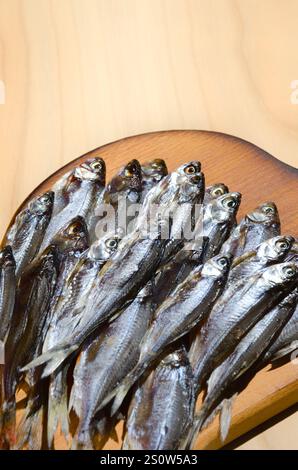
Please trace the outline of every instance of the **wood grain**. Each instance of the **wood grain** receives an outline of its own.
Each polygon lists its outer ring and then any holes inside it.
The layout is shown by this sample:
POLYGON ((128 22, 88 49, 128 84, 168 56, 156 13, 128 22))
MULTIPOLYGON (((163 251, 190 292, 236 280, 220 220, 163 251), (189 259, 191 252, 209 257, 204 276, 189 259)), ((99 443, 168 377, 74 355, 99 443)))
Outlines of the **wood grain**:
MULTIPOLYGON (((217 182, 225 182, 232 191, 240 191, 243 197, 239 217, 260 203, 271 200, 275 201, 279 209, 283 233, 289 233, 297 236, 298 231, 297 218, 297 205, 298 171, 282 163, 256 146, 234 137, 214 132, 194 131, 173 131, 146 134, 121 140, 94 150, 68 164, 45 181, 28 198, 23 204, 33 197, 49 189, 58 177, 71 168, 91 156, 100 156, 105 159, 109 176, 130 159, 137 158, 142 162, 154 158, 165 158, 170 170, 187 161, 197 159, 201 161, 208 185, 217 182)), ((275 370, 262 370, 239 396, 235 404, 231 430, 227 442, 234 439, 288 407, 297 402, 298 384, 298 365, 289 363, 275 370)), ((215 449, 221 446, 218 436, 218 423, 216 421, 203 432, 198 441, 198 449, 215 449)), ((118 448, 120 445, 110 440, 105 448, 118 448)), ((57 448, 64 448, 65 442, 61 437, 56 442, 57 448)), ((118 432, 120 442, 121 425, 118 432)))

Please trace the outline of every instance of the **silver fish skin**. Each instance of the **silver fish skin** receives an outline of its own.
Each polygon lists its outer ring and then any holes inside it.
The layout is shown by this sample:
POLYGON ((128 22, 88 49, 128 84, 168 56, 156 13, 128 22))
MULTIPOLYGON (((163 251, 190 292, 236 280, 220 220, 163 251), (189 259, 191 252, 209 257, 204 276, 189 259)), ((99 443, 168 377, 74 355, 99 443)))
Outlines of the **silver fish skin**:
MULTIPOLYGON (((292 292, 260 320, 255 325, 240 341, 232 353, 213 371, 208 380, 208 384, 207 393, 202 406, 195 419, 195 424, 190 437, 191 442, 190 447, 193 448, 199 431, 204 423, 211 414, 221 403, 225 398, 225 393, 234 381, 251 368, 256 363, 271 341, 285 324, 291 316, 297 302, 298 293, 297 289, 292 292)), ((231 415, 231 409, 229 408, 228 414, 224 416, 221 425, 221 432, 222 442, 226 439, 229 427, 231 415)))
POLYGON ((86 161, 76 168, 73 176, 72 193, 68 204, 58 213, 53 217, 47 229, 42 243, 40 249, 42 251, 51 244, 57 232, 61 230, 65 224, 77 216, 83 217, 88 228, 91 216, 97 202, 100 198, 104 191, 105 171, 105 164, 103 160, 99 158, 95 158, 86 161))
POLYGON ((248 278, 264 269, 272 264, 284 261, 293 243, 293 237, 287 236, 278 236, 264 242, 254 251, 246 253, 241 257, 234 259, 229 274, 225 289, 223 293, 216 303, 206 324, 202 326, 192 339, 192 342, 189 353, 189 358, 192 366, 195 366, 200 353, 205 336, 208 335, 208 329, 216 328, 223 309, 225 305, 232 297, 237 301, 237 296, 241 297, 240 291, 245 285, 248 278))
POLYGON ((236 293, 224 304, 223 308, 212 311, 204 328, 205 332, 205 337, 203 334, 201 349, 200 353, 193 368, 196 387, 198 394, 205 380, 211 374, 212 370, 222 362, 239 342, 242 337, 255 325, 258 320, 293 290, 298 279, 298 268, 295 264, 284 262, 271 266, 247 279, 246 285, 236 293))
MULTIPOLYGON (((75 310, 81 299, 90 293, 96 277, 105 263, 111 256, 116 251, 119 241, 118 237, 107 235, 106 238, 101 240, 82 254, 72 270, 67 277, 59 299, 55 305, 55 309, 51 316, 51 321, 43 345, 43 351, 44 353, 57 345, 63 338, 69 337, 72 330, 76 328, 78 321, 75 314, 75 310)), ((67 363, 62 369, 57 371, 51 376, 49 388, 47 434, 49 449, 53 444, 53 439, 60 420, 62 431, 67 438, 68 433, 67 391, 67 377, 69 365, 67 363)))
POLYGON ((208 261, 204 266, 194 269, 184 282, 177 286, 169 298, 164 301, 157 310, 154 315, 154 319, 143 340, 141 346, 140 358, 137 365, 119 386, 113 392, 108 398, 107 401, 117 395, 113 403, 112 412, 117 411, 127 393, 132 386, 164 351, 166 347, 186 334, 201 321, 206 317, 218 297, 221 293, 224 287, 230 265, 230 259, 225 256, 218 256, 208 261))
POLYGON ((105 174, 106 170, 104 161, 98 156, 91 159, 89 159, 63 174, 55 183, 52 187, 52 190, 55 194, 55 198, 52 216, 55 216, 68 205, 72 203, 75 192, 79 189, 83 179, 97 179, 96 174, 99 173, 101 178, 100 183, 103 187, 105 184, 105 174))
POLYGON ((194 396, 192 371, 185 348, 181 347, 167 354, 136 390, 129 408, 126 426, 126 432, 122 448, 124 450, 179 450, 184 448, 184 443, 193 419, 195 401, 194 396))
POLYGON ((217 183, 210 186, 206 187, 205 191, 204 200, 204 204, 207 204, 212 201, 212 200, 224 195, 225 194, 229 193, 229 188, 223 183, 217 183))
POLYGON ((19 277, 25 268, 33 259, 38 252, 43 240, 51 218, 52 211, 54 200, 54 193, 50 191, 30 201, 27 207, 17 215, 13 224, 8 230, 4 240, 3 245, 10 245, 12 249, 16 264, 16 276, 19 277))
POLYGON ((77 327, 70 337, 24 368, 26 370, 39 365, 47 363, 43 373, 44 377, 54 372, 65 359, 80 347, 83 343, 96 329, 119 313, 127 303, 131 301, 140 289, 152 276, 159 264, 167 241, 158 236, 143 236, 142 232, 136 231, 122 240, 117 251, 106 264, 100 273, 94 285, 94 297, 86 297, 86 304, 82 310, 81 319, 77 327))
POLYGON ((278 236, 267 240, 259 245, 254 252, 248 252, 234 260, 230 271, 226 288, 234 284, 237 285, 238 281, 257 272, 267 267, 271 264, 274 264, 285 260, 294 242, 294 238, 290 236, 278 236))
POLYGON ((205 261, 218 253, 221 248, 223 243, 229 235, 231 228, 236 224, 236 215, 241 202, 241 194, 237 192, 231 192, 233 193, 228 193, 213 199, 208 203, 203 205, 203 212, 197 222, 195 229, 195 236, 200 238, 204 236, 209 238, 209 242, 208 249, 206 250, 204 259, 205 261))
POLYGON ((191 242, 185 243, 184 247, 177 253, 165 264, 158 269, 154 277, 153 286, 153 295, 155 307, 159 306, 176 288, 178 284, 183 282, 191 272, 195 268, 202 264, 205 251, 208 244, 208 238, 203 237, 200 243, 196 242, 191 242))
POLYGON ((75 411, 80 420, 76 441, 76 448, 92 448, 92 421, 101 403, 109 393, 133 368, 137 364, 140 352, 140 344, 143 337, 146 332, 152 317, 152 293, 151 282, 141 290, 133 302, 122 313, 117 319, 105 328, 101 334, 90 341, 84 347, 80 358, 80 362, 76 365, 74 373, 74 384, 71 392, 70 405, 75 411))
POLYGON ((223 253, 229 253, 236 257, 243 255, 246 252, 252 251, 262 242, 270 238, 280 235, 280 221, 277 206, 272 202, 265 202, 246 215, 233 230, 230 236, 223 245, 221 252, 223 253))
POLYGON ((18 294, 10 330, 5 347, 4 390, 5 401, 3 405, 3 421, 2 438, 9 444, 15 433, 15 418, 16 408, 15 395, 18 384, 22 375, 20 369, 28 360, 32 360, 39 349, 42 340, 45 321, 56 280, 58 260, 55 248, 49 247, 34 263, 30 271, 27 271, 26 276, 22 276, 18 289, 18 294))
POLYGON ((196 204, 201 204, 204 196, 205 182, 203 173, 200 172, 201 164, 197 160, 183 165, 164 178, 148 192, 143 203, 142 210, 135 222, 135 227, 141 229, 147 226, 159 216, 163 217, 167 216, 170 212, 174 213, 174 222, 171 228, 171 237, 181 238, 181 231, 185 223, 185 208, 184 204, 189 204, 191 208, 196 204))
POLYGON ((145 197, 150 190, 158 183, 168 174, 168 170, 165 161, 162 159, 154 159, 153 161, 146 162, 141 165, 142 175, 142 191, 141 198, 140 202, 143 202, 145 197))
POLYGON ((275 338, 273 342, 269 348, 264 355, 263 360, 264 363, 272 362, 298 349, 298 310, 297 299, 296 304, 294 311, 292 315, 281 331, 277 338, 275 338))
POLYGON ((95 208, 94 213, 91 219, 89 228, 90 240, 92 244, 101 238, 106 235, 106 231, 110 234, 113 230, 115 233, 121 229, 124 235, 129 232, 129 228, 130 218, 135 218, 130 213, 130 207, 140 202, 142 194, 142 171, 141 166, 138 160, 133 159, 118 171, 114 177, 110 180, 105 189, 102 196, 98 201, 95 208), (108 205, 109 211, 106 210, 108 205))
POLYGON ((7 246, 0 251, 0 341, 4 344, 8 333, 15 303, 16 287, 15 262, 12 251, 11 246, 7 246))

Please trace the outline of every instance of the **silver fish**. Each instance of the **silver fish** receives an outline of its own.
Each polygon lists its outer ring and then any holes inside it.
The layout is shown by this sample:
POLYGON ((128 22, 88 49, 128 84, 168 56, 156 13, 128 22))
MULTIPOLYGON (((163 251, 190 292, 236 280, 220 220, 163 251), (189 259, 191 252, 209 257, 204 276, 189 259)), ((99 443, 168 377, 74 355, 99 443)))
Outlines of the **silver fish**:
POLYGON ((103 160, 99 158, 96 158, 87 160, 74 170, 71 193, 69 202, 63 209, 52 218, 46 232, 41 246, 40 251, 44 250, 49 245, 50 245, 57 232, 61 230, 65 224, 75 217, 81 216, 85 221, 88 228, 89 226, 90 219, 96 204, 103 194, 105 178, 105 164, 103 160))
POLYGON ((80 419, 76 440, 76 448, 92 448, 92 422, 102 402, 110 392, 133 368, 137 363, 139 358, 141 341, 149 325, 152 315, 152 295, 150 282, 146 287, 142 289, 130 306, 124 310, 118 318, 103 330, 101 334, 90 341, 84 347, 79 362, 76 366, 74 373, 74 383, 71 393, 70 406, 74 408, 77 415, 80 419))
POLYGON ((195 403, 192 372, 185 349, 181 347, 167 354, 136 390, 129 408, 126 426, 126 432, 122 449, 127 450, 164 450, 183 449, 185 439, 192 423, 195 403))
MULTIPOLYGON (((197 435, 207 418, 219 408, 221 409, 221 438, 223 443, 226 438, 228 433, 231 417, 232 400, 227 398, 225 394, 233 382, 241 376, 254 365, 275 336, 286 323, 293 311, 298 297, 298 290, 291 293, 261 319, 256 324, 240 341, 234 350, 212 373, 207 382, 208 386, 207 393, 202 406, 198 414, 195 419, 195 423, 189 439, 191 442, 190 447, 194 447, 197 435)), ((237 391, 233 396, 233 401, 237 395, 237 391)))
POLYGON ((253 249, 267 239, 280 235, 280 223, 278 211, 276 205, 272 202, 267 202, 262 204, 246 215, 233 230, 229 238, 224 244, 222 248, 222 253, 229 253, 236 257, 240 256, 246 252, 255 250, 253 249))
POLYGON ((224 256, 217 256, 208 261, 204 266, 194 269, 184 282, 177 286, 171 296, 162 303, 155 313, 153 321, 141 345, 140 359, 136 366, 124 380, 110 395, 102 404, 102 406, 116 395, 116 397, 113 403, 112 412, 117 411, 127 393, 132 386, 152 364, 164 351, 167 346, 186 334, 195 326, 204 319, 223 290, 226 281, 230 263, 229 257, 224 256))
POLYGON ((19 277, 25 268, 33 259, 38 252, 44 237, 51 218, 54 199, 54 193, 50 191, 30 201, 27 207, 17 215, 13 224, 8 230, 4 240, 3 245, 10 245, 12 249, 16 264, 16 276, 19 277))
POLYGON ((268 267, 260 272, 248 278, 245 286, 240 289, 224 304, 222 309, 217 309, 212 311, 204 329, 206 336, 202 335, 202 342, 200 354, 196 359, 196 363, 193 367, 197 393, 214 368, 218 366, 229 354, 249 329, 253 327, 260 318, 286 296, 293 289, 298 278, 298 268, 292 263, 281 263, 268 267))
POLYGON ((16 285, 15 266, 15 262, 12 251, 11 246, 7 246, 0 251, 0 343, 2 342, 4 346, 4 344, 9 330, 11 318, 12 317, 15 301, 16 285))
POLYGON ((146 195, 156 184, 160 182, 162 178, 166 176, 168 173, 167 167, 165 161, 162 159, 155 159, 151 161, 146 162, 141 165, 142 173, 142 189, 141 202, 143 202, 146 195))
POLYGON ((83 343, 96 329, 119 313, 127 303, 131 301, 143 285, 149 280, 156 269, 163 254, 164 248, 167 241, 158 236, 143 236, 142 232, 136 231, 122 240, 117 251, 106 264, 100 273, 94 285, 94 297, 87 296, 85 304, 81 314, 81 319, 75 331, 72 332, 71 336, 33 362, 27 365, 24 370, 47 363, 43 373, 44 377, 54 372, 65 359, 80 347, 83 343))
POLYGON ((205 253, 205 261, 219 252, 223 243, 229 235, 231 228, 236 224, 236 216, 241 200, 241 194, 237 192, 228 193, 213 199, 208 203, 203 205, 203 212, 197 222, 195 229, 195 235, 200 238, 204 236, 209 238, 209 242, 208 247, 205 253))

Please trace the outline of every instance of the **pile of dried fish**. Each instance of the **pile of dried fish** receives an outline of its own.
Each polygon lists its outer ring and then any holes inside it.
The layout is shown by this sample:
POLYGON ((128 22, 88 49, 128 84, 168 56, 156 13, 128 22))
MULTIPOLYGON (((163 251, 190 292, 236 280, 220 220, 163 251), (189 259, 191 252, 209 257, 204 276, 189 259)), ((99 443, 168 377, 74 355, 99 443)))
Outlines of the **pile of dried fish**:
POLYGON ((233 400, 259 368, 298 349, 298 243, 293 236, 281 236, 278 210, 273 202, 264 202, 237 223, 236 217, 241 201, 241 193, 231 192, 223 182, 206 188, 199 161, 188 162, 169 174, 165 162, 159 158, 142 165, 133 159, 105 185, 106 169, 103 159, 96 157, 85 161, 62 176, 48 192, 33 199, 18 214, 5 235, 0 253, 0 344, 2 348, 0 438, 3 449, 54 449, 57 432, 63 434, 72 449, 98 449, 115 436, 115 425, 124 418, 123 449, 187 449, 194 446, 199 432, 219 412, 222 440, 226 438, 229 429, 233 400), (22 416, 16 418, 16 402, 21 389, 25 394, 22 416), (205 389, 204 402, 196 409, 197 396, 205 389))

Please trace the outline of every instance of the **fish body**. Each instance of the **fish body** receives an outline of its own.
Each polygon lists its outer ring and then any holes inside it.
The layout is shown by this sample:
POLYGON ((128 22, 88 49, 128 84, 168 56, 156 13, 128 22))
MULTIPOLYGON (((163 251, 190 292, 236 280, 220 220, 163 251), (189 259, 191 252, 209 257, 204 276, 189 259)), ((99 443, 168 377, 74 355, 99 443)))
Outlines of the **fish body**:
POLYGON ((156 237, 142 236, 141 232, 136 231, 122 240, 117 251, 106 264, 97 278, 93 288, 94 296, 87 296, 80 321, 71 336, 31 364, 27 365, 26 368, 46 363, 48 363, 43 372, 43 376, 51 374, 72 352, 76 351, 87 338, 101 325, 119 313, 127 303, 131 301, 140 289, 151 278, 157 267, 163 254, 164 247, 167 240, 163 240, 160 236, 156 237))
POLYGON ((51 218, 52 211, 54 200, 54 193, 50 191, 36 198, 28 204, 26 208, 17 215, 13 224, 8 230, 4 240, 3 245, 10 245, 12 249, 16 265, 16 276, 19 277, 25 268, 33 259, 38 252, 43 240, 51 218))
POLYGON ((7 246, 0 251, 0 342, 4 343, 8 333, 13 312, 15 301, 16 289, 15 262, 12 251, 11 246, 7 246))
POLYGON ((297 298, 296 301, 296 305, 294 311, 292 315, 282 329, 280 333, 274 340, 264 355, 263 362, 267 362, 273 361, 285 355, 298 349, 298 313, 297 298))
POLYGON ((291 292, 294 288, 298 278, 298 268, 292 263, 281 263, 271 266, 261 272, 249 277, 244 287, 238 291, 225 303, 221 309, 216 309, 212 311, 204 328, 200 353, 193 368, 197 392, 201 389, 202 384, 212 371, 216 367, 225 359, 246 333, 266 313, 291 292))
MULTIPOLYGON (((211 374, 207 383, 208 384, 207 393, 202 406, 196 418, 194 427, 191 438, 192 442, 191 447, 193 447, 199 431, 206 420, 211 414, 221 403, 226 397, 225 393, 231 385, 237 379, 254 365, 276 335, 289 319, 295 308, 298 299, 297 290, 293 291, 275 307, 261 318, 255 325, 240 341, 233 351, 211 374)), ((231 415, 231 408, 226 416, 223 414, 221 425, 221 432, 222 440, 225 440, 229 427, 231 415)))
POLYGON ((280 235, 280 223, 278 211, 276 205, 272 202, 267 202, 262 204, 246 215, 233 230, 229 238, 227 239, 222 248, 222 253, 229 253, 236 257, 240 256, 247 252, 252 251, 262 242, 270 238, 280 235))
POLYGON ((127 450, 176 450, 184 448, 184 442, 193 419, 195 401, 194 396, 192 370, 189 363, 185 349, 182 347, 169 353, 161 360, 157 366, 137 388, 135 392, 129 408, 126 426, 126 432, 122 449, 127 450))
POLYGON ((208 203, 203 205, 203 211, 196 224, 195 233, 198 238, 205 236, 209 239, 208 247, 205 253, 204 260, 206 260, 217 254, 221 248, 222 245, 229 235, 231 228, 236 224, 236 216, 241 200, 241 194, 236 192, 224 194, 216 198, 211 199, 208 203))
POLYGON ((89 230, 91 244, 108 233, 115 233, 121 229, 124 235, 129 232, 129 218, 134 219, 135 213, 131 214, 130 207, 132 207, 140 202, 142 193, 142 170, 140 164, 137 160, 131 160, 113 177, 106 187, 101 198, 95 208, 93 216, 91 220, 89 230))
POLYGON ((76 168, 73 177, 71 195, 68 204, 58 213, 52 218, 46 232, 42 243, 40 249, 41 252, 50 244, 57 233, 72 219, 79 216, 83 218, 88 228, 90 223, 91 217, 97 202, 100 199, 104 189, 105 175, 105 164, 102 159, 95 158, 86 161, 76 168))
POLYGON ((74 384, 72 389, 70 401, 80 419, 77 440, 77 448, 86 448, 90 444, 92 433, 92 422, 102 402, 110 392, 132 369, 138 361, 141 341, 149 325, 152 315, 152 295, 150 282, 149 285, 142 289, 135 299, 121 314, 118 318, 104 329, 101 334, 90 341, 83 348, 79 363, 75 366, 74 377, 74 384))
POLYGON ((154 314, 154 319, 142 342, 139 362, 136 366, 109 398, 111 399, 112 395, 117 395, 114 401, 112 411, 115 412, 119 407, 122 401, 131 387, 164 351, 166 347, 186 334, 195 326, 206 317, 216 300, 223 290, 230 264, 229 258, 220 256, 209 260, 204 266, 194 269, 184 282, 178 285, 170 297, 163 302, 154 314))
POLYGON ((146 162, 141 165, 142 175, 142 193, 140 202, 143 202, 146 195, 156 184, 160 182, 163 177, 167 176, 168 172, 166 164, 163 159, 155 159, 151 161, 146 162))

